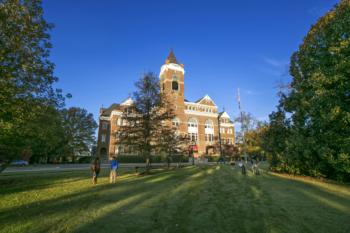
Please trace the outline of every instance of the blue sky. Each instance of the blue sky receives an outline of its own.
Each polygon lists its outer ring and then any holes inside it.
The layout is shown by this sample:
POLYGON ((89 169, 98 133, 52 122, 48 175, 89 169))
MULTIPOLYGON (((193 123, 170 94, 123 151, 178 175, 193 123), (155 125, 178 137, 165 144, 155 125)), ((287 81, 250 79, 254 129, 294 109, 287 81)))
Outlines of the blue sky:
POLYGON ((296 50, 313 23, 336 4, 337 0, 276 0, 224 1, 220 0, 206 1, 198 1, 108 0, 54 0, 44 0, 45 19, 56 26, 51 32, 53 48, 51 54, 51 59, 56 65, 55 74, 60 80, 56 86, 73 95, 73 99, 67 100, 67 106, 77 106, 85 108, 97 118, 100 107, 120 102, 135 90, 134 83, 144 72, 151 71, 158 73, 172 47, 177 58, 185 67, 185 95, 188 100, 194 101, 207 94, 214 100, 221 110, 225 108, 232 118, 238 115, 236 99, 237 88, 241 89, 241 99, 243 110, 250 112, 259 119, 267 119, 269 113, 274 110, 278 101, 276 87, 278 83, 289 81, 288 66, 290 55, 296 50))

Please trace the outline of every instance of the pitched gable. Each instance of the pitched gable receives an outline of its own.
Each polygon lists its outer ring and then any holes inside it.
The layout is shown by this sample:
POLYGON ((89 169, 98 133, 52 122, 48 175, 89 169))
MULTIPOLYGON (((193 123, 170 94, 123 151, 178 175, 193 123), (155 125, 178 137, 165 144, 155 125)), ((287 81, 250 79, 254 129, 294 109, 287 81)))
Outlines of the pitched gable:
POLYGON ((205 96, 195 102, 203 105, 213 106, 216 106, 215 102, 207 95, 205 95, 205 96))

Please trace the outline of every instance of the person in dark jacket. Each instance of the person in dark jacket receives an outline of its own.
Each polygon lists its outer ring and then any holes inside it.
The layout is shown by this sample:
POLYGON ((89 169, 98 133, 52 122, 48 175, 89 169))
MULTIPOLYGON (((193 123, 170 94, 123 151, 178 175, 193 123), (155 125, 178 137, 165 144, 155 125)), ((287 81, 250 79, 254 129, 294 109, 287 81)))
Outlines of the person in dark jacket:
POLYGON ((96 158, 95 158, 91 166, 91 169, 93 173, 92 183, 95 184, 97 184, 97 179, 100 172, 100 162, 98 157, 96 158))

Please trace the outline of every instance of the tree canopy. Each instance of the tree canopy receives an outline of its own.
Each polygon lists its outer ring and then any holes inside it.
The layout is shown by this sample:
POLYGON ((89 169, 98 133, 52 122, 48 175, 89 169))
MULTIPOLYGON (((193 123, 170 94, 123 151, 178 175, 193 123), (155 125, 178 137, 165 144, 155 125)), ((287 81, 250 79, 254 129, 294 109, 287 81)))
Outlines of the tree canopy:
POLYGON ((278 111, 270 115, 270 126, 269 139, 273 139, 270 153, 275 157, 280 156, 279 160, 273 160, 276 168, 295 173, 317 176, 321 176, 341 180, 350 180, 350 61, 350 0, 343 0, 324 16, 319 19, 316 24, 312 26, 299 48, 291 57, 290 72, 292 79, 288 92, 282 94, 278 111), (280 138, 275 134, 281 134, 280 138), (286 115, 290 116, 286 120, 286 115))

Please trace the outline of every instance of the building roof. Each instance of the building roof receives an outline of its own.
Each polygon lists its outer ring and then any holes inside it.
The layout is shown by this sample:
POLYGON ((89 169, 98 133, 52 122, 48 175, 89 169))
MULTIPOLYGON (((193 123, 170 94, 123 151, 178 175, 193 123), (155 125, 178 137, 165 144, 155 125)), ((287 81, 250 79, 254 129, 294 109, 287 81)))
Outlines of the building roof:
POLYGON ((133 105, 134 102, 133 101, 131 98, 132 97, 129 97, 120 104, 114 103, 110 106, 107 108, 101 108, 100 111, 100 116, 110 116, 113 110, 117 110, 122 111, 126 106, 130 106, 133 105))
POLYGON ((230 119, 230 117, 226 111, 222 111, 224 112, 219 113, 220 118, 226 118, 230 119))
POLYGON ((210 95, 205 95, 205 96, 196 101, 196 103, 197 103, 208 105, 212 105, 216 106, 215 102, 208 96, 210 95))
POLYGON ((173 63, 175 64, 179 64, 174 54, 173 49, 171 49, 169 54, 165 62, 167 64, 173 63))
POLYGON ((105 108, 101 108, 100 111, 100 115, 103 116, 110 116, 110 115, 113 110, 120 109, 120 105, 115 103, 110 106, 111 107, 105 108))
POLYGON ((129 106, 133 105, 134 102, 131 97, 129 97, 119 105, 125 106, 129 106))

